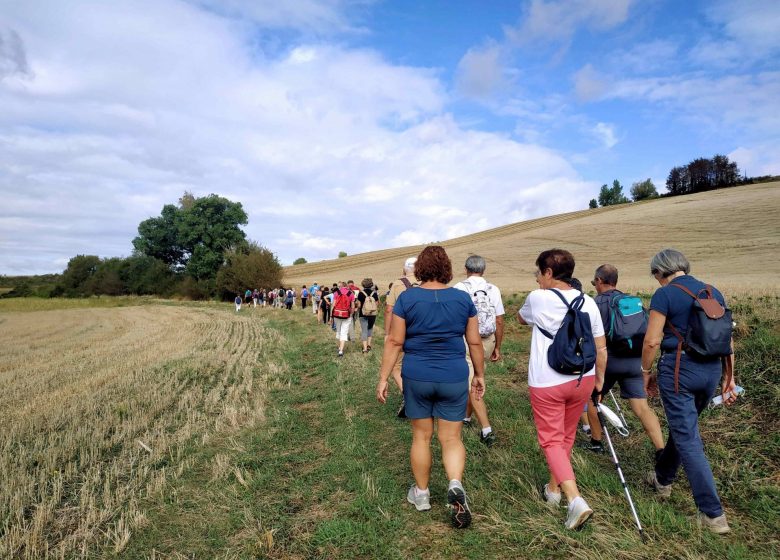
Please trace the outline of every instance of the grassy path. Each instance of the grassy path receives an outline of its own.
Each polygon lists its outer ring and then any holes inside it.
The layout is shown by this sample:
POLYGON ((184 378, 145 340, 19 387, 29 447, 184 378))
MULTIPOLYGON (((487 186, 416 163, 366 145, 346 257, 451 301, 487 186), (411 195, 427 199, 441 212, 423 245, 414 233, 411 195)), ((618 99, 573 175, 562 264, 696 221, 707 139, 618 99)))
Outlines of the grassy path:
POLYGON ((660 503, 637 483, 649 464, 651 448, 641 433, 616 443, 650 542, 641 544, 610 461, 575 450, 575 468, 583 493, 597 514, 583 532, 573 533, 563 530, 564 509, 552 512, 538 499, 538 487, 547 473, 536 442, 524 380, 528 334, 511 325, 502 363, 488 368, 488 407, 500 440, 491 450, 481 446, 476 429, 463 434, 469 457, 464 483, 474 509, 474 527, 465 531, 450 530, 445 502, 446 482, 436 446, 431 486, 433 510, 419 513, 405 502, 405 491, 412 480, 408 462, 410 427, 393 415, 400 396, 393 394, 387 407, 377 404, 373 395, 381 354, 381 342, 370 355, 362 355, 353 342, 343 360, 337 360, 330 331, 314 323, 310 314, 269 311, 262 320, 285 336, 275 354, 279 370, 270 392, 264 425, 203 446, 194 441, 190 450, 193 464, 166 492, 164 499, 151 498, 145 503, 149 525, 135 534, 121 557, 192 558, 643 558, 770 558, 778 553, 776 511, 762 522, 729 509, 734 533, 725 539, 701 532, 689 519, 696 512, 686 484, 677 484, 671 503, 660 503))

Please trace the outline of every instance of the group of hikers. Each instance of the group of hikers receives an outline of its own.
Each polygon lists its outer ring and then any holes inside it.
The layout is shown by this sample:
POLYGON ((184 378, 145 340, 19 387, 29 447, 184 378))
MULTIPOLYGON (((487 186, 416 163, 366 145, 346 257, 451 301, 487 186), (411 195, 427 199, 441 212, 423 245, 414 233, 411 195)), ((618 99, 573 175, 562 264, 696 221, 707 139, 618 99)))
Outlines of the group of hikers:
POLYGON ((255 308, 259 306, 264 307, 285 308, 291 311, 300 297, 300 305, 305 309, 311 293, 304 284, 299 294, 294 287, 285 287, 265 289, 247 289, 243 295, 237 293, 234 302, 237 313, 241 310, 242 304, 251 305, 255 308))
MULTIPOLYGON (((583 293, 580 282, 574 277, 575 259, 568 250, 553 249, 542 252, 535 261, 537 289, 529 293, 518 313, 517 321, 532 328, 528 373, 529 395, 537 437, 549 468, 549 480, 540 487, 540 499, 554 509, 567 504, 565 527, 572 530, 581 529, 594 512, 579 491, 571 460, 578 424, 587 402, 591 428, 587 449, 603 452, 601 400, 617 383, 655 448, 652 468, 643 480, 659 498, 669 498, 680 466, 685 470, 697 509, 697 522, 716 534, 730 532, 699 431, 698 417, 710 402, 719 383, 724 404, 736 401, 731 314, 720 291, 691 276, 687 257, 675 249, 663 249, 651 259, 649 270, 660 286, 652 296, 648 312, 638 297, 618 291, 618 269, 609 263, 596 268, 591 283, 597 291, 595 299, 583 293), (670 432, 665 443, 659 421, 646 398, 660 394, 670 432)), ((453 275, 451 260, 441 246, 427 246, 418 257, 406 260, 402 276, 386 297, 385 344, 376 395, 381 404, 387 402, 390 376, 403 394, 403 415, 410 419, 412 434, 410 461, 415 483, 407 491, 407 499, 419 512, 431 509, 429 482, 432 460, 431 443, 435 427, 441 447, 442 463, 449 481, 446 499, 454 528, 465 528, 471 524, 471 508, 462 482, 467 454, 460 435, 464 425, 472 425, 472 411, 482 428, 481 439, 488 447, 496 441, 484 404, 486 360, 500 361, 505 317, 499 289, 485 280, 486 259, 473 254, 465 262, 465 279, 449 288, 453 275)), ((641 528, 614 450, 613 456, 641 533, 641 528)))
MULTIPOLYGON (((565 528, 580 530, 594 513, 577 486, 571 458, 580 419, 589 426, 589 440, 580 446, 593 452, 604 452, 601 401, 617 385, 655 448, 652 466, 643 481, 661 499, 669 497, 680 466, 685 470, 697 509, 697 521, 715 534, 730 532, 699 431, 698 419, 719 386, 725 405, 736 401, 731 314, 720 291, 691 276, 687 257, 675 249, 663 249, 650 260, 649 272, 659 285, 646 310, 640 297, 618 291, 618 269, 610 263, 597 267, 591 281, 596 293, 595 299, 583 292, 581 282, 574 277, 575 258, 568 250, 550 249, 537 256, 535 276, 539 288, 529 293, 518 313, 517 321, 532 328, 528 373, 529 395, 537 437, 549 470, 549 480, 539 487, 541 499, 553 509, 567 504, 565 528), (647 399, 660 394, 670 432, 665 443, 657 415, 647 399)), ((461 438, 462 427, 478 423, 480 439, 488 448, 497 442, 484 400, 486 363, 501 361, 505 311, 499 288, 485 280, 486 259, 474 254, 465 260, 465 278, 451 287, 453 266, 443 246, 428 246, 417 256, 405 260, 400 278, 391 283, 384 297, 384 348, 375 397, 382 403, 387 403, 390 376, 404 397, 396 416, 409 419, 412 431, 410 462, 415 483, 408 489, 407 499, 419 512, 431 509, 429 482, 432 462, 431 441, 436 430, 448 483, 447 500, 453 527, 464 528, 471 524, 471 508, 462 482, 467 454, 461 438)), ((365 278, 358 287, 352 280, 322 287, 316 282, 309 287, 245 292, 254 305, 293 308, 299 296, 302 310, 310 300, 313 315, 336 332, 338 358, 343 357, 347 341, 356 340, 356 326, 359 322, 363 354, 371 351, 374 325, 382 302, 372 278, 365 278)), ((621 469, 617 466, 636 520, 641 530, 621 469)))

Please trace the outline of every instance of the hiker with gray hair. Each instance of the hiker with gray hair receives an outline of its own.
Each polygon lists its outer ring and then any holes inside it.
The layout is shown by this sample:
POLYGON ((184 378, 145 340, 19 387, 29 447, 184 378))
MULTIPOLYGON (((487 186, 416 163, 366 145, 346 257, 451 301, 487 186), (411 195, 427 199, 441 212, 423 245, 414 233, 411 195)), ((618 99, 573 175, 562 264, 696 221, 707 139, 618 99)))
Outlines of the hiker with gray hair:
POLYGON ((690 275, 690 265, 686 257, 679 251, 667 247, 650 260, 650 272, 661 286, 651 297, 648 328, 644 340, 641 365, 646 391, 651 392, 657 384, 667 418, 669 433, 666 445, 658 457, 653 471, 647 474, 647 482, 660 498, 669 498, 680 464, 684 467, 698 512, 697 521, 716 535, 728 533, 730 529, 720 500, 711 468, 706 456, 698 425, 698 417, 710 402, 719 383, 724 404, 731 405, 737 398, 733 373, 734 364, 731 314, 721 292, 690 275), (657 365, 657 376, 652 371, 658 348, 662 353, 657 365))
MULTIPOLYGON (((476 307, 480 335, 484 352, 484 359, 496 362, 502 357, 500 352, 504 331, 504 316, 505 312, 499 288, 482 278, 486 268, 485 259, 478 255, 471 255, 466 259, 465 264, 466 279, 458 283, 453 287, 468 293, 476 307)), ((465 418, 463 419, 464 425, 470 426, 472 411, 481 426, 480 440, 489 448, 495 441, 495 434, 490 424, 484 399, 476 400, 469 397, 465 418)), ((474 368, 467 345, 466 359, 469 369, 469 385, 473 379, 474 368)))
MULTIPOLYGON (((409 288, 416 286, 414 273, 417 257, 408 257, 404 263, 401 276, 398 281, 393 282, 385 302, 385 344, 389 338, 392 331, 393 309, 397 300, 399 295, 409 288)), ((401 373, 401 369, 403 358, 403 352, 401 352, 392 370, 392 376, 399 390, 403 395, 403 383, 401 373)), ((406 418, 404 402, 402 401, 401 405, 397 412, 398 418, 406 418)))

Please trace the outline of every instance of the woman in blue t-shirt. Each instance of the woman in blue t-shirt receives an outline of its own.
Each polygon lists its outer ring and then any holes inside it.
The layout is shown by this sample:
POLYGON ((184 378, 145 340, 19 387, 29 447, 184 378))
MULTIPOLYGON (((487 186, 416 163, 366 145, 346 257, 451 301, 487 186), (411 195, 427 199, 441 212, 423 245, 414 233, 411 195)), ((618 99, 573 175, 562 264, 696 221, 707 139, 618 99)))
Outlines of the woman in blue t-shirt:
POLYGON ((706 293, 706 285, 689 274, 690 264, 682 253, 673 249, 665 249, 653 257, 650 263, 651 273, 661 286, 652 296, 648 328, 644 341, 641 365, 646 391, 654 392, 652 368, 658 348, 662 350, 658 365, 657 383, 667 417, 669 436, 665 447, 658 457, 653 471, 648 474, 647 481, 659 496, 668 498, 680 463, 684 467, 697 508, 699 521, 711 531, 720 534, 730 531, 718 494, 710 465, 706 457, 698 426, 698 416, 708 405, 725 370, 721 388, 725 404, 732 404, 736 399, 733 375, 733 354, 725 358, 730 364, 717 357, 709 359, 695 358, 683 350, 678 357, 678 334, 684 338, 689 326, 689 318, 695 300, 685 290, 704 298, 713 297, 725 308, 725 298, 716 288, 706 293))
POLYGON ((432 460, 430 445, 434 430, 434 418, 438 418, 438 436, 442 449, 442 461, 449 480, 448 497, 453 527, 467 528, 471 521, 471 513, 461 481, 465 466, 466 452, 461 439, 462 419, 465 413, 469 390, 468 382, 469 372, 465 357, 464 334, 468 343, 476 373, 471 388, 473 398, 481 399, 485 391, 483 350, 474 304, 467 293, 446 286, 453 279, 451 261, 441 246, 428 246, 421 252, 415 265, 415 275, 421 284, 400 294, 393 308, 393 329, 385 345, 377 392, 377 399, 385 404, 388 392, 388 380, 401 349, 405 352, 402 364, 403 392, 406 405, 406 416, 411 420, 413 435, 411 454, 411 465, 416 484, 409 489, 407 499, 419 511, 430 510, 429 478, 432 460))

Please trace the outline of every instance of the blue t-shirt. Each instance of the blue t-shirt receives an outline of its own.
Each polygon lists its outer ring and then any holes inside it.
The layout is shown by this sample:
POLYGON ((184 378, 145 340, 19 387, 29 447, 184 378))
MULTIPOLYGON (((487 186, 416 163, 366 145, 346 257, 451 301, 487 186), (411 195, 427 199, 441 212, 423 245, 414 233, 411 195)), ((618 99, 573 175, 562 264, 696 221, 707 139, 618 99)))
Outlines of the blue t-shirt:
POLYGON ((433 382, 461 382, 468 379, 468 368, 465 358, 465 345, 463 339, 469 317, 475 317, 477 312, 470 296, 465 292, 452 288, 432 290, 417 287, 403 291, 399 296, 393 308, 393 313, 406 321, 406 339, 404 345, 404 356, 402 366, 402 376, 413 380, 433 382))
MULTIPOLYGON (((694 300, 691 296, 679 289, 672 286, 672 284, 678 284, 687 288, 696 295, 705 288, 705 284, 689 275, 684 275, 673 279, 668 285, 660 288, 653 294, 650 304, 650 310, 654 310, 665 315, 667 319, 677 329, 681 336, 685 337, 687 331, 690 313, 694 300)), ((664 351, 676 351, 678 340, 669 327, 664 326, 664 337, 660 347, 664 351)), ((715 298, 721 305, 726 306, 724 296, 713 286, 712 291, 715 298)), ((706 293, 701 295, 706 298, 706 293)))

